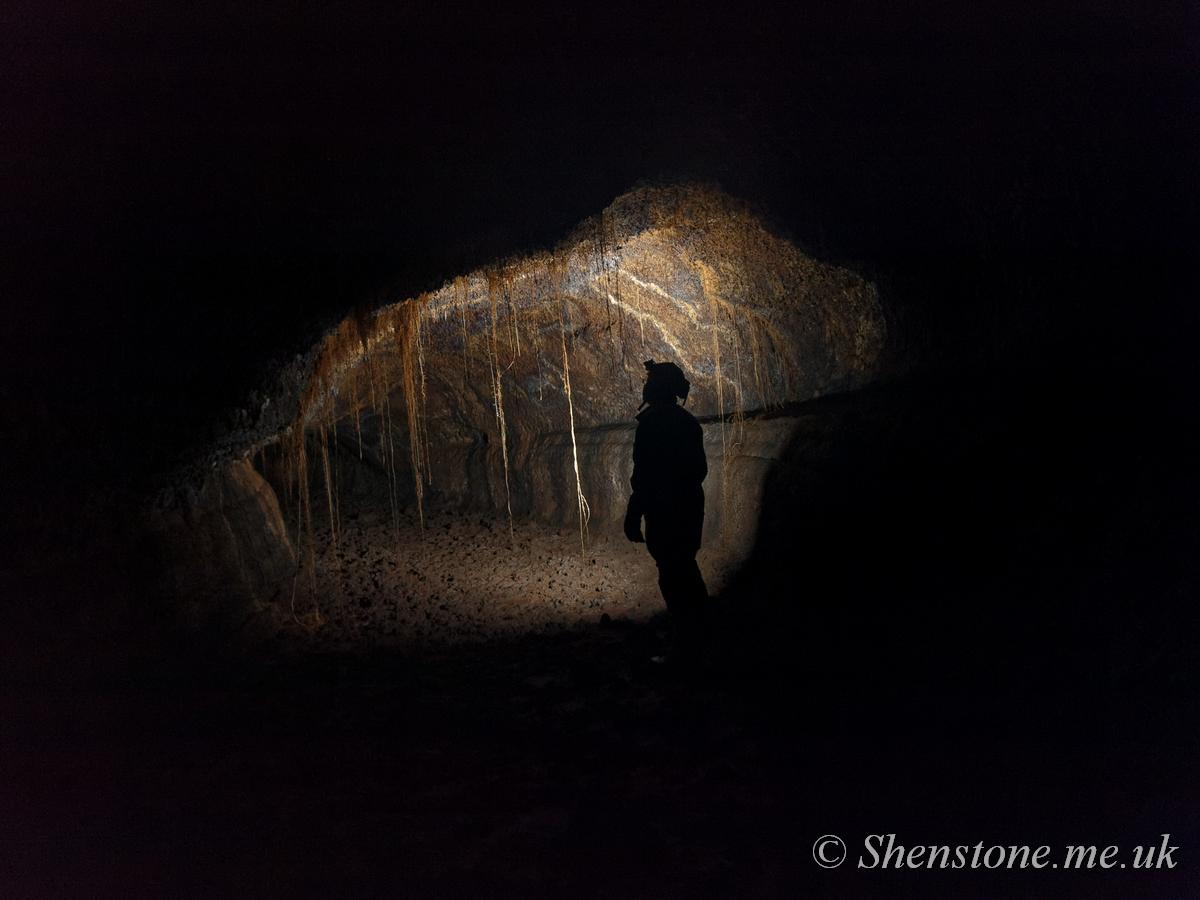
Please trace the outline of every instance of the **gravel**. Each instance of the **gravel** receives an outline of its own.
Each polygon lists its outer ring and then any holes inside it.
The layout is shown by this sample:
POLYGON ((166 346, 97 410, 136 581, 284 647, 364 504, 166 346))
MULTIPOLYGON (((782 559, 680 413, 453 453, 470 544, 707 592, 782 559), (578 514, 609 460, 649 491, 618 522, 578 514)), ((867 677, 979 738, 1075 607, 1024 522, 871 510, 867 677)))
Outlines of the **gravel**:
POLYGON ((613 621, 644 622, 665 610, 657 585, 657 571, 644 545, 628 543, 617 526, 581 536, 578 529, 510 519, 504 514, 437 510, 420 519, 413 510, 394 517, 386 510, 369 510, 344 515, 335 535, 328 520, 313 523, 311 546, 306 535, 299 540, 301 566, 292 590, 265 604, 254 618, 251 631, 263 638, 296 642, 310 650, 329 651, 462 644, 537 633, 552 633, 596 624, 606 615, 613 621))

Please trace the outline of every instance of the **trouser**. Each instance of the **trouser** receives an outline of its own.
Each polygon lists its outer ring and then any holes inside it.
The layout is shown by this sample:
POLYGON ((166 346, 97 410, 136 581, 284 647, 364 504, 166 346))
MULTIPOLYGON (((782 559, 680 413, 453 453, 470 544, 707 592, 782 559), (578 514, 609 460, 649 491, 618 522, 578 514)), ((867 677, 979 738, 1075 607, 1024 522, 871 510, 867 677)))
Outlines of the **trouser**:
POLYGON ((690 634, 702 630, 707 624, 711 604, 707 589, 695 557, 676 556, 654 557, 658 568, 659 587, 664 600, 676 623, 679 632, 690 634))
POLYGON ((711 603, 706 586, 695 557, 699 549, 703 523, 703 498, 701 494, 699 509, 672 509, 660 511, 648 510, 645 514, 645 536, 648 550, 657 565, 660 591, 680 633, 695 633, 706 626, 711 610, 711 603))

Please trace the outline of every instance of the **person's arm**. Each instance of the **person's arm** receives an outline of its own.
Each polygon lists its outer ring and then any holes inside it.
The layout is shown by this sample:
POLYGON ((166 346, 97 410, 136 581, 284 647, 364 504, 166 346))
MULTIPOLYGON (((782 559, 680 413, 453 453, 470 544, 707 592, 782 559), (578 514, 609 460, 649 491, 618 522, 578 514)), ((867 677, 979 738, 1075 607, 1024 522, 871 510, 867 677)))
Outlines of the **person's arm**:
POLYGON ((630 542, 640 543, 644 542, 641 526, 641 519, 644 512, 644 493, 639 495, 639 488, 645 489, 645 471, 647 464, 645 457, 647 442, 647 426, 640 422, 635 432, 633 452, 633 471, 630 478, 631 491, 623 526, 625 535, 630 542))
POLYGON ((628 540, 637 543, 645 543, 641 527, 641 521, 643 510, 639 495, 635 492, 630 496, 624 521, 624 533, 628 540))

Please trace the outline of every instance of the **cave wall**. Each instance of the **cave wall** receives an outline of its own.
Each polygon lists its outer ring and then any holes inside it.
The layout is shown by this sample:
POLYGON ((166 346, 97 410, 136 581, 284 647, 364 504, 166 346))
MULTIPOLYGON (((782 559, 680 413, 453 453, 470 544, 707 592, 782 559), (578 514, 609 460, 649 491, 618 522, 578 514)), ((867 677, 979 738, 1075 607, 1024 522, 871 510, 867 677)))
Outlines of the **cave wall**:
POLYGON ((297 571, 297 557, 275 492, 246 459, 235 459, 213 467, 197 486, 175 502, 151 509, 146 517, 147 553, 158 565, 158 594, 170 599, 181 618, 180 624, 190 632, 235 625, 247 610, 276 596, 284 584, 290 584, 297 571))
POLYGON ((736 202, 717 192, 690 188, 633 192, 587 223, 559 250, 458 278, 432 294, 382 307, 370 316, 350 317, 328 336, 290 431, 291 439, 308 434, 307 461, 319 469, 312 437, 387 474, 407 500, 438 496, 452 502, 488 502, 554 520, 561 505, 563 463, 581 461, 578 486, 601 521, 613 518, 612 498, 626 493, 627 480, 613 466, 637 409, 646 359, 677 361, 693 382, 688 408, 703 420, 741 420, 812 397, 859 387, 872 380, 883 348, 886 331, 876 288, 848 270, 817 263, 771 232, 736 202))
MULTIPOLYGON (((446 442, 437 441, 423 500, 428 507, 506 512, 509 500, 514 517, 529 517, 556 528, 579 527, 575 464, 578 459, 581 490, 588 504, 587 533, 598 537, 619 535, 629 493, 635 423, 631 422, 575 430, 573 447, 570 432, 520 436, 509 449, 509 480, 506 486, 500 450, 484 433, 458 433, 446 442)), ((706 507, 703 549, 715 569, 725 572, 744 559, 755 543, 765 476, 780 459, 800 421, 797 416, 777 412, 734 421, 708 419, 701 424, 709 472, 704 484, 706 507)), ((383 467, 384 454, 364 443, 360 459, 356 436, 341 435, 331 458, 331 476, 339 508, 345 513, 387 507, 393 485, 383 467)), ((288 483, 281 459, 267 466, 268 475, 295 514, 297 487, 288 483)), ((326 516, 324 467, 316 468, 308 486, 315 516, 326 516)), ((409 509, 417 502, 415 492, 404 477, 411 478, 411 462, 405 459, 397 502, 409 509)))

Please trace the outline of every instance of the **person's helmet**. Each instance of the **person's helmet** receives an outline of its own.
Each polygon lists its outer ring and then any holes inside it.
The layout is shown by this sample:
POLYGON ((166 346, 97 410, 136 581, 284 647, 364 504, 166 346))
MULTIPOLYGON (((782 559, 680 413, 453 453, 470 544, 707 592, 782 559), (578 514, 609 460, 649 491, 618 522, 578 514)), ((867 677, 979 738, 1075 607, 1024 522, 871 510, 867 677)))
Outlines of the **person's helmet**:
POLYGON ((685 402, 690 390, 690 383, 686 378, 683 372, 675 363, 669 362, 658 363, 653 360, 649 360, 644 363, 647 373, 647 388, 654 391, 661 390, 685 402))

